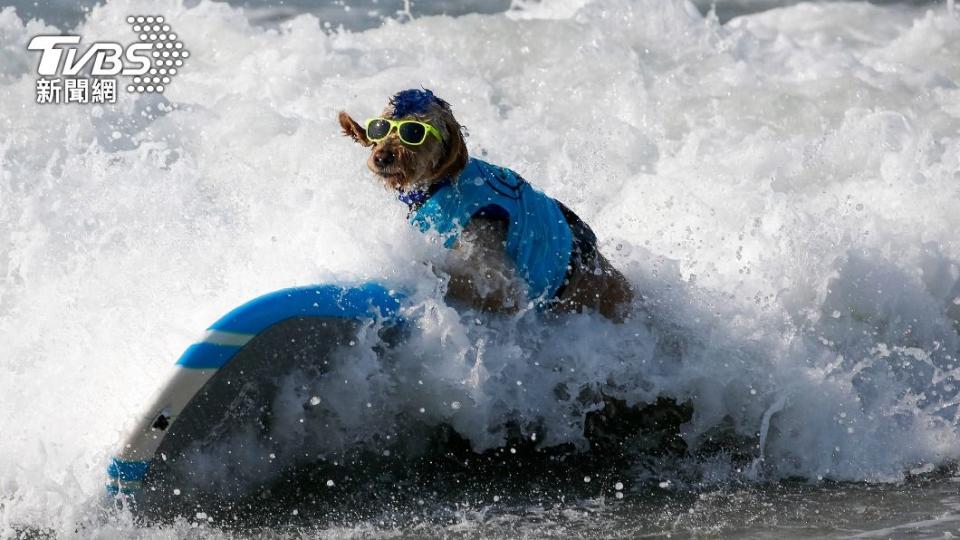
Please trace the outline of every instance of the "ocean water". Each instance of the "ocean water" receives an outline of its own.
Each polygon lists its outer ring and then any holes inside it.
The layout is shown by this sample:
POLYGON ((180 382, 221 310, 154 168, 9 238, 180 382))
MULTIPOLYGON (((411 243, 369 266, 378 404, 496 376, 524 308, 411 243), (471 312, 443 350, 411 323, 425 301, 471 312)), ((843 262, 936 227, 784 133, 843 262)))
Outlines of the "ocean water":
MULTIPOLYGON (((294 6, 277 10, 212 2, 118 0, 92 6, 76 23, 22 19, 12 7, 0 10, 0 510, 0 537, 296 537, 735 536, 943 537, 960 529, 960 428, 960 87, 960 20, 949 4, 741 3, 711 10, 682 1, 568 0, 486 8, 397 13, 393 5, 343 19, 294 6), (279 408, 292 412, 313 395, 323 396, 326 424, 302 426, 292 413, 269 451, 277 469, 300 466, 300 450, 333 455, 354 444, 378 448, 387 435, 451 426, 467 452, 502 455, 504 466, 430 468, 393 493, 387 483, 336 480, 336 512, 315 503, 326 479, 303 475, 320 486, 301 499, 295 490, 262 500, 239 521, 199 506, 168 523, 144 525, 103 501, 104 468, 120 437, 183 349, 214 319, 252 296, 297 284, 379 280, 409 291, 418 331, 390 369, 379 364, 366 341, 335 373, 354 384, 294 376, 279 408), (365 171, 365 150, 338 134, 337 110, 362 118, 378 113, 392 92, 421 85, 451 102, 474 155, 511 168, 574 209, 597 231, 601 247, 640 292, 633 321, 617 326, 589 314, 546 323, 531 311, 500 319, 452 309, 441 301, 444 283, 428 269, 444 255, 436 242, 404 225, 405 209, 365 171), (162 97, 122 95, 115 106, 36 105, 36 55, 25 48, 30 37, 76 26, 85 41, 122 39, 128 14, 163 13, 192 54, 162 97), (635 437, 611 454, 588 452, 590 415, 604 408, 602 394, 635 408, 670 399, 693 411, 678 429, 686 453, 665 456, 635 437), (559 466, 538 455, 556 448, 573 448, 559 466)), ((380 469, 350 472, 375 478, 380 469)))

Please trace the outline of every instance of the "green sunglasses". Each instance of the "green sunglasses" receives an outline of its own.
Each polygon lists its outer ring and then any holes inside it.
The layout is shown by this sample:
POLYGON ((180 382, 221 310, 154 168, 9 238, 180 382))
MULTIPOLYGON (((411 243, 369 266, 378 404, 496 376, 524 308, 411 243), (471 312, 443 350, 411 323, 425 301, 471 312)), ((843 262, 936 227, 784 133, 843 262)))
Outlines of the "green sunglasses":
POLYGON ((369 140, 376 142, 384 139, 396 128, 398 136, 403 143, 413 146, 422 144, 426 139, 428 133, 433 135, 438 141, 442 141, 442 137, 439 131, 430 124, 414 120, 402 120, 398 121, 386 118, 379 117, 366 120, 366 133, 369 140))

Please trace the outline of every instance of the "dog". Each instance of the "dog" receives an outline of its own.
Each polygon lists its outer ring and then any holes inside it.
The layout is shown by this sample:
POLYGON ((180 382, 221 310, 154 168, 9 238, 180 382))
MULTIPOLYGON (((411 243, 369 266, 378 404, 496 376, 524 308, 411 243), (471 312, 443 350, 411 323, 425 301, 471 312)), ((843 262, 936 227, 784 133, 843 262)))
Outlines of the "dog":
POLYGON ((616 323, 627 319, 634 294, 627 279, 598 251, 595 233, 568 207, 537 190, 515 172, 469 156, 461 125, 456 119, 449 104, 425 88, 400 91, 391 97, 381 116, 361 125, 343 110, 337 116, 344 135, 372 150, 366 162, 368 168, 408 206, 410 222, 423 230, 439 233, 450 250, 442 270, 449 276, 446 298, 484 310, 513 313, 531 304, 552 312, 595 311, 616 323))

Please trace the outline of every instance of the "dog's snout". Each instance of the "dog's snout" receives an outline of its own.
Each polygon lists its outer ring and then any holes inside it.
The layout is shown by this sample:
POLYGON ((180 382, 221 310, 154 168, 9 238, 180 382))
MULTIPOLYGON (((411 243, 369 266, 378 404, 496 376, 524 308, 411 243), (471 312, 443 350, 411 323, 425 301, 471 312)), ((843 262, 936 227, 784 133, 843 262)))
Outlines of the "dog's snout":
POLYGON ((375 164, 379 167, 385 167, 390 165, 394 163, 396 155, 390 150, 385 148, 382 148, 375 151, 373 156, 375 164))

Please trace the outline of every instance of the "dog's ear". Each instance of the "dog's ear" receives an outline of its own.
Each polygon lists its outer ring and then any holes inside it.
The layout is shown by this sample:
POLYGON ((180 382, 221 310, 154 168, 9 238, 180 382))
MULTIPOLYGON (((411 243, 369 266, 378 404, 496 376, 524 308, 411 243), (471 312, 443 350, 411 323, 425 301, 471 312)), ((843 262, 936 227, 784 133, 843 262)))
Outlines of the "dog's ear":
POLYGON ((343 134, 351 138, 356 142, 366 147, 368 146, 372 146, 373 144, 367 137, 366 133, 362 126, 353 119, 344 111, 340 111, 338 115, 338 119, 342 129, 343 134))
POLYGON ((444 141, 444 153, 438 165, 435 170, 434 179, 440 179, 455 175, 465 168, 469 158, 467 149, 463 135, 459 123, 453 118, 452 114, 444 114, 443 119, 449 139, 444 141))

